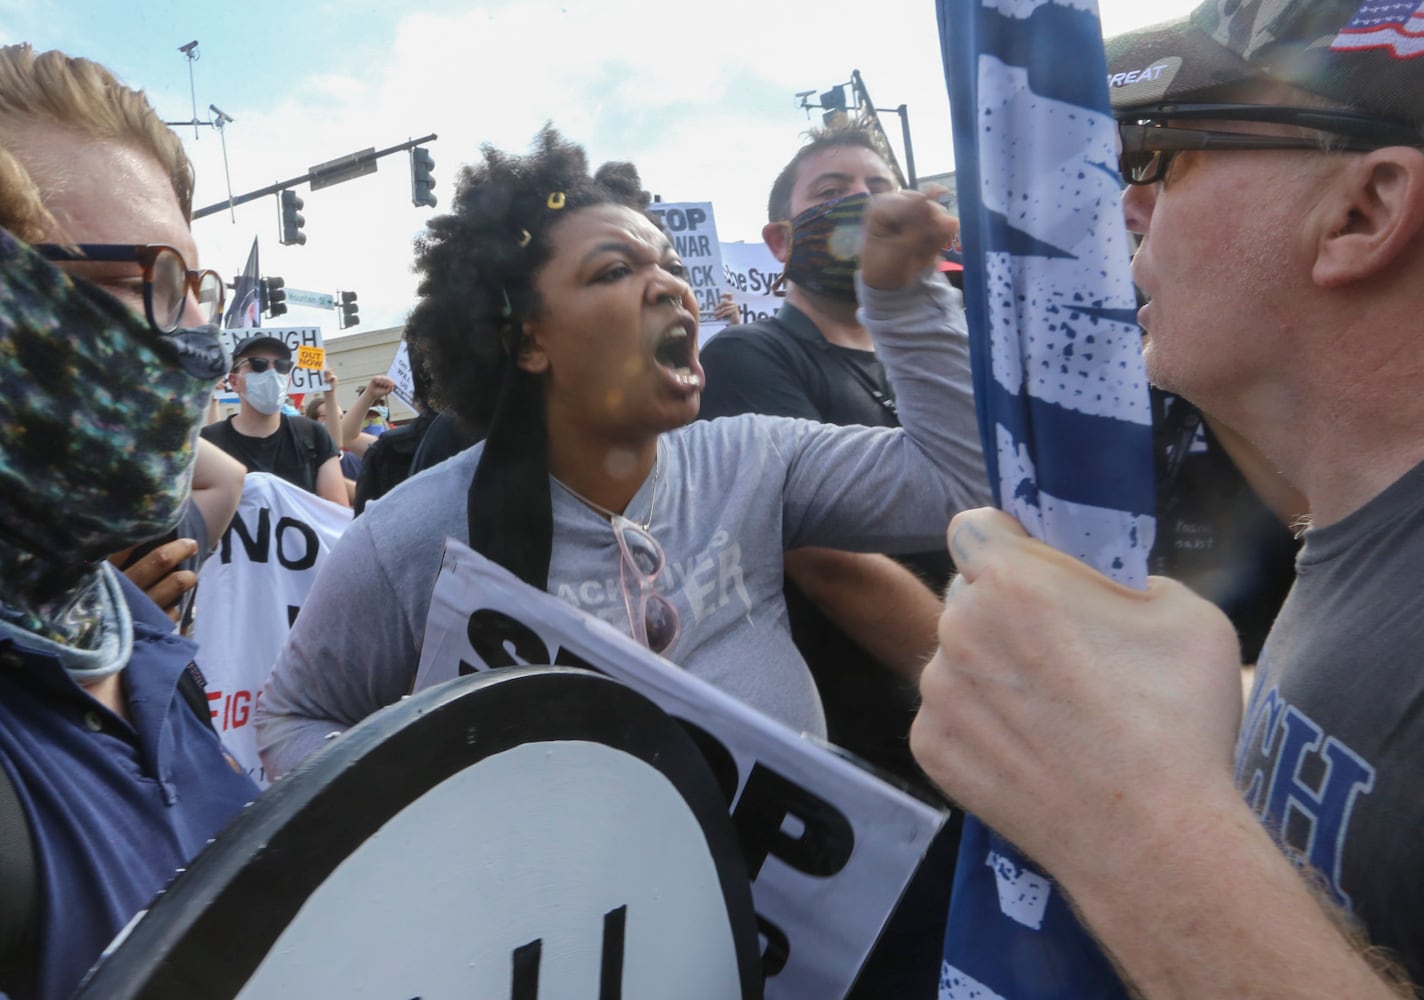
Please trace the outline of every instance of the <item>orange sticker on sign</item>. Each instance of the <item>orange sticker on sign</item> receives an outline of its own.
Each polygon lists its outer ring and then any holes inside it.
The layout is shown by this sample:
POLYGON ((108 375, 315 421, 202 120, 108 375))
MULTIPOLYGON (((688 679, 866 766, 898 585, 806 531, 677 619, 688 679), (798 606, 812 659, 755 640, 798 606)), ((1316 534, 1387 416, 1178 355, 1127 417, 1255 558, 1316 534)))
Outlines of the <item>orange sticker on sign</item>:
POLYGON ((324 359, 325 353, 323 348, 319 347, 302 346, 297 349, 297 367, 320 371, 325 367, 324 359))

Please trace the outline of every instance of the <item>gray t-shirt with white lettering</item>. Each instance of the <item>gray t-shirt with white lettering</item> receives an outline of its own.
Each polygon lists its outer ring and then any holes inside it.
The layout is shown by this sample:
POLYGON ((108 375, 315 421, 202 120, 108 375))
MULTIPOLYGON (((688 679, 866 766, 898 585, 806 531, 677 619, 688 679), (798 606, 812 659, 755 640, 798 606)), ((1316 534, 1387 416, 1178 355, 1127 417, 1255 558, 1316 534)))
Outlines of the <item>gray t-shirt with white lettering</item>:
POLYGON ((1424 590, 1419 569, 1424 565, 1424 465, 1419 465, 1341 522, 1307 532, 1297 563, 1297 579, 1263 648, 1237 748, 1237 783, 1256 812, 1319 873, 1329 895, 1359 918, 1373 944, 1386 946, 1402 958, 1415 983, 1424 984, 1424 712, 1424 590))
MULTIPOLYGON (((650 530, 667 553, 668 567, 657 582, 682 617, 682 634, 664 655, 693 673, 797 730, 824 735, 824 719, 812 677, 790 638, 782 592, 783 550, 808 544, 879 553, 916 552, 944 545, 947 521, 956 511, 989 502, 972 391, 961 298, 932 273, 898 293, 862 289, 863 316, 896 389, 902 428, 837 427, 804 420, 748 415, 695 423, 661 437, 655 498, 651 474, 625 510, 639 522, 651 511, 650 530)), ((411 690, 445 537, 467 540, 466 495, 483 447, 478 445, 404 483, 354 522, 329 558, 287 641, 258 709, 258 741, 269 776, 283 774, 319 746, 327 733, 346 728, 411 690)), ((630 631, 620 583, 620 550, 608 521, 551 481, 554 528, 548 591, 575 606, 630 631)))

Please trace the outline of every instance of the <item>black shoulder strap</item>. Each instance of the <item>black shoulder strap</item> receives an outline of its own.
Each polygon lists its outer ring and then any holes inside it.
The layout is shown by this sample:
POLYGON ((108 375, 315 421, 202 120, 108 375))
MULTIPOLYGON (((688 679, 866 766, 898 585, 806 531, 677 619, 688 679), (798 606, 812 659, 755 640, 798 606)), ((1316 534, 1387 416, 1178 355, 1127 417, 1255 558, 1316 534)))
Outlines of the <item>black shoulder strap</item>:
POLYGON ((190 708, 208 727, 216 733, 206 693, 206 682, 195 662, 190 662, 179 677, 177 688, 179 693, 190 708))
POLYGON ((900 426, 896 402, 893 392, 893 387, 886 379, 883 385, 878 385, 870 373, 853 359, 842 351, 835 351, 835 358, 867 393, 873 401, 886 411, 893 426, 900 426))
POLYGON ((1165 394, 1154 416, 1158 431, 1158 445, 1164 452, 1160 460, 1158 490, 1159 498, 1170 496, 1202 423, 1202 414, 1198 408, 1181 397, 1173 397, 1169 408, 1165 394))
POLYGON ((304 418, 290 421, 299 444, 304 450, 313 468, 313 475, 323 459, 318 453, 314 423, 304 418))
POLYGON ((35 956, 36 916, 38 909, 36 859, 28 821, 14 784, 7 770, 0 765, 0 883, 5 886, 0 895, 0 992, 20 997, 28 990, 35 956))

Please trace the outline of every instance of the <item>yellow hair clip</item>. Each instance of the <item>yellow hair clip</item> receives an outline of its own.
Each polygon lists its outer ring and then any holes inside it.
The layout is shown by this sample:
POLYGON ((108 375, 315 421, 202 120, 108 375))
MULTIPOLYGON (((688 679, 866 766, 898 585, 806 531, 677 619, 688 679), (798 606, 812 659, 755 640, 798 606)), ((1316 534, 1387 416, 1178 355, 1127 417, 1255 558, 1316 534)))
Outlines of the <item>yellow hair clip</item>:
POLYGON ((560 191, 556 191, 549 195, 546 203, 548 208, 552 210, 560 210, 565 207, 566 201, 566 196, 564 192, 560 191))

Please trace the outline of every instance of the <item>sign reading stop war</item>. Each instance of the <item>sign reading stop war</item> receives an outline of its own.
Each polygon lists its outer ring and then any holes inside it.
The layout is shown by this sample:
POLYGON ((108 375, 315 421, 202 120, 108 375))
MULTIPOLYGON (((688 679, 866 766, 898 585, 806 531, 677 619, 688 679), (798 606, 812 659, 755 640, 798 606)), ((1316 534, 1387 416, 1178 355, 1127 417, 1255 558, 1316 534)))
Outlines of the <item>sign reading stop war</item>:
POLYGON ((607 624, 531 587, 454 539, 449 539, 435 586, 414 690, 421 690, 460 676, 507 666, 552 664, 593 669, 631 686, 681 722, 702 749, 723 790, 750 874, 763 954, 767 999, 843 998, 946 814, 891 786, 821 744, 804 737, 657 656, 607 624))
POLYGON ((724 327, 723 323, 714 319, 713 314, 725 289, 720 245, 711 203, 654 203, 648 207, 648 212, 659 220, 687 270, 687 279, 698 301, 702 340, 724 327))
MULTIPOLYGON (((281 340, 290 350, 295 364, 304 366, 303 349, 317 349, 324 352, 324 339, 320 326, 287 328, 273 327, 224 329, 219 332, 228 354, 233 354, 236 345, 255 335, 268 336, 281 340)), ((291 373, 288 394, 295 395, 323 391, 328 388, 322 368, 294 367, 291 373)), ((312 360, 316 355, 306 352, 306 361, 312 360)))

